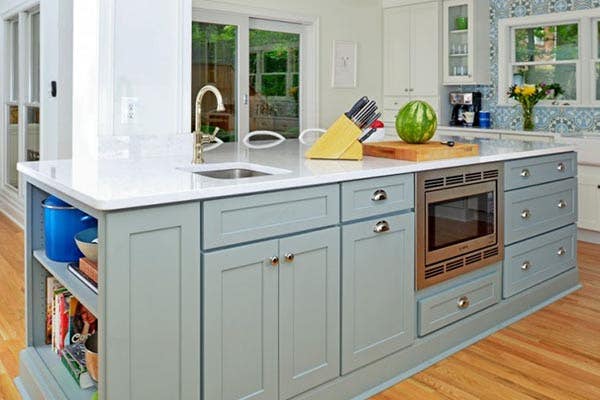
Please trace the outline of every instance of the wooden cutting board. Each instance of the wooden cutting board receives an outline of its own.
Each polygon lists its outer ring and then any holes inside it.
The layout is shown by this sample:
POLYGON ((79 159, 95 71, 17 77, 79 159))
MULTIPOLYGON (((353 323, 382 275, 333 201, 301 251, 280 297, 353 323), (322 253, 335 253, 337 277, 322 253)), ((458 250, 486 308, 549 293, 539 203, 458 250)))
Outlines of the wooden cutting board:
POLYGON ((386 142, 376 142, 363 144, 364 155, 367 156, 379 157, 419 162, 422 161, 429 161, 454 158, 479 156, 479 146, 476 144, 469 144, 456 142, 454 147, 450 147, 439 142, 430 142, 423 144, 410 144, 400 141, 390 141, 386 142))

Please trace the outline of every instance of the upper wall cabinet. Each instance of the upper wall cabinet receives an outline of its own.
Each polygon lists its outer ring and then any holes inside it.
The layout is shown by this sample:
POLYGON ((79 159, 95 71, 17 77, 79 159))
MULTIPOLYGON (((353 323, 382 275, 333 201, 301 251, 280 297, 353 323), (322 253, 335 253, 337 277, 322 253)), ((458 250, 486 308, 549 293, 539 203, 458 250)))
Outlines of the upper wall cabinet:
POLYGON ((384 9, 384 33, 383 37, 384 47, 384 122, 392 126, 397 112, 403 105, 412 100, 422 100, 427 101, 439 112, 440 86, 441 75, 439 66, 441 33, 439 28, 440 10, 439 2, 433 1, 411 5, 384 9))
POLYGON ((448 0, 443 2, 444 26, 444 85, 471 84, 490 84, 490 79, 490 57, 489 36, 490 32, 489 13, 489 0, 448 0))

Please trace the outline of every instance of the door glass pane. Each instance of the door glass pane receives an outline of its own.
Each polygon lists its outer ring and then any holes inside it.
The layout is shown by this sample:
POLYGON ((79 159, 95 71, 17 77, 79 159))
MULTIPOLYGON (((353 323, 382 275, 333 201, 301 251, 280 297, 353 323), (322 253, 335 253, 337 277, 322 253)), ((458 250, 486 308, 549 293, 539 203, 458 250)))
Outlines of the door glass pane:
POLYGON ((449 19, 447 24, 449 32, 448 33, 449 72, 450 76, 465 76, 469 74, 468 68, 469 54, 470 52, 468 38, 468 29, 470 21, 468 21, 468 5, 462 5, 449 7, 448 14, 449 19))
POLYGON ((495 203, 493 191, 462 198, 428 204, 428 249, 432 251, 495 233, 495 203))
MULTIPOLYGON (((300 110, 300 35, 295 33, 288 33, 254 29, 250 29, 250 78, 250 86, 249 91, 250 97, 249 124, 251 132, 261 130, 274 131, 288 138, 297 138, 299 134, 300 120, 299 116, 300 110)), ((253 136, 254 140, 267 139, 272 139, 272 137, 253 136)))
POLYGON ((40 111, 38 107, 31 107, 27 109, 26 141, 26 153, 27 161, 38 161, 40 158, 40 127, 39 123, 40 117, 40 111))
POLYGON ((7 147, 6 168, 7 173, 6 177, 8 184, 18 189, 18 175, 16 166, 18 161, 18 141, 19 111, 18 106, 8 106, 7 109, 7 139, 6 143, 7 147))
POLYGON ((564 91, 564 93, 561 98, 568 100, 575 100, 577 97, 576 72, 576 64, 557 64, 526 66, 513 66, 513 83, 519 85, 526 84, 551 83, 559 83, 564 91))
POLYGON ((19 30, 19 26, 18 21, 12 21, 11 24, 10 40, 11 58, 10 63, 11 73, 11 99, 16 101, 19 97, 19 42, 18 40, 19 36, 18 32, 19 30))
MULTIPOLYGON (((237 62, 237 44, 238 28, 234 25, 225 25, 197 22, 193 22, 192 27, 192 91, 191 96, 192 110, 196 110, 196 97, 199 90, 207 84, 211 84, 217 87, 222 94, 226 110, 222 112, 216 112, 217 102, 215 97, 211 92, 205 95, 201 105, 202 111, 202 132, 212 133, 216 127, 220 128, 219 138, 225 142, 236 141, 237 101, 237 90, 236 86, 237 76, 236 66, 237 62)), ((196 119, 196 113, 192 111, 192 131, 195 131, 196 119)))
POLYGON ((568 25, 545 26, 517 29, 515 31, 515 58, 516 62, 538 62, 551 61, 574 60, 579 58, 578 49, 578 24, 566 24, 568 25))
POLYGON ((38 13, 31 14, 31 51, 30 58, 31 56, 30 85, 31 102, 40 102, 40 14, 38 13))

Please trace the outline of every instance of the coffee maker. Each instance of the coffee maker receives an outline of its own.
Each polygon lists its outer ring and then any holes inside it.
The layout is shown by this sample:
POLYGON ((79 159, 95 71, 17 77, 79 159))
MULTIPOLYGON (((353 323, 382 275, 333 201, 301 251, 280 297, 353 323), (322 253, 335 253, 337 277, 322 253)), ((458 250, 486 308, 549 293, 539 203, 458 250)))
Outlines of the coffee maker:
POLYGON ((479 116, 482 106, 482 96, 481 92, 451 92, 449 95, 452 112, 450 126, 466 126, 468 125, 464 117, 464 112, 474 112, 475 114, 472 126, 475 127, 480 127, 479 116))

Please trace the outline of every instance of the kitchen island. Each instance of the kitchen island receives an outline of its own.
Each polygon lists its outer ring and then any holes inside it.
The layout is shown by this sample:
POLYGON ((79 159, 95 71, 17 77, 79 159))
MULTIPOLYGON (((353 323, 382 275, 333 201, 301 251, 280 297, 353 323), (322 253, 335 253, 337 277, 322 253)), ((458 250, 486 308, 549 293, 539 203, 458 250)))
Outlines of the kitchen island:
POLYGON ((193 166, 180 157, 109 160, 80 163, 70 160, 19 164, 19 170, 26 179, 26 216, 27 348, 22 352, 18 387, 31 399, 89 399, 90 391, 80 389, 45 344, 45 278, 52 273, 99 318, 100 399, 335 399, 366 398, 579 288, 576 260, 576 157, 572 147, 520 141, 478 140, 481 156, 421 163, 371 158, 358 162, 303 159, 307 147, 292 139, 270 149, 252 149, 229 143, 207 154, 207 165, 193 166), (504 227, 502 260, 419 290, 415 282, 416 210, 415 176, 426 171, 450 171, 495 163, 501 166, 496 206, 502 208, 494 224, 504 227), (98 219, 99 237, 99 295, 68 278, 65 265, 49 261, 44 253, 42 201, 51 193, 98 219), (247 170, 258 176, 242 179, 214 179, 215 169, 247 170))

